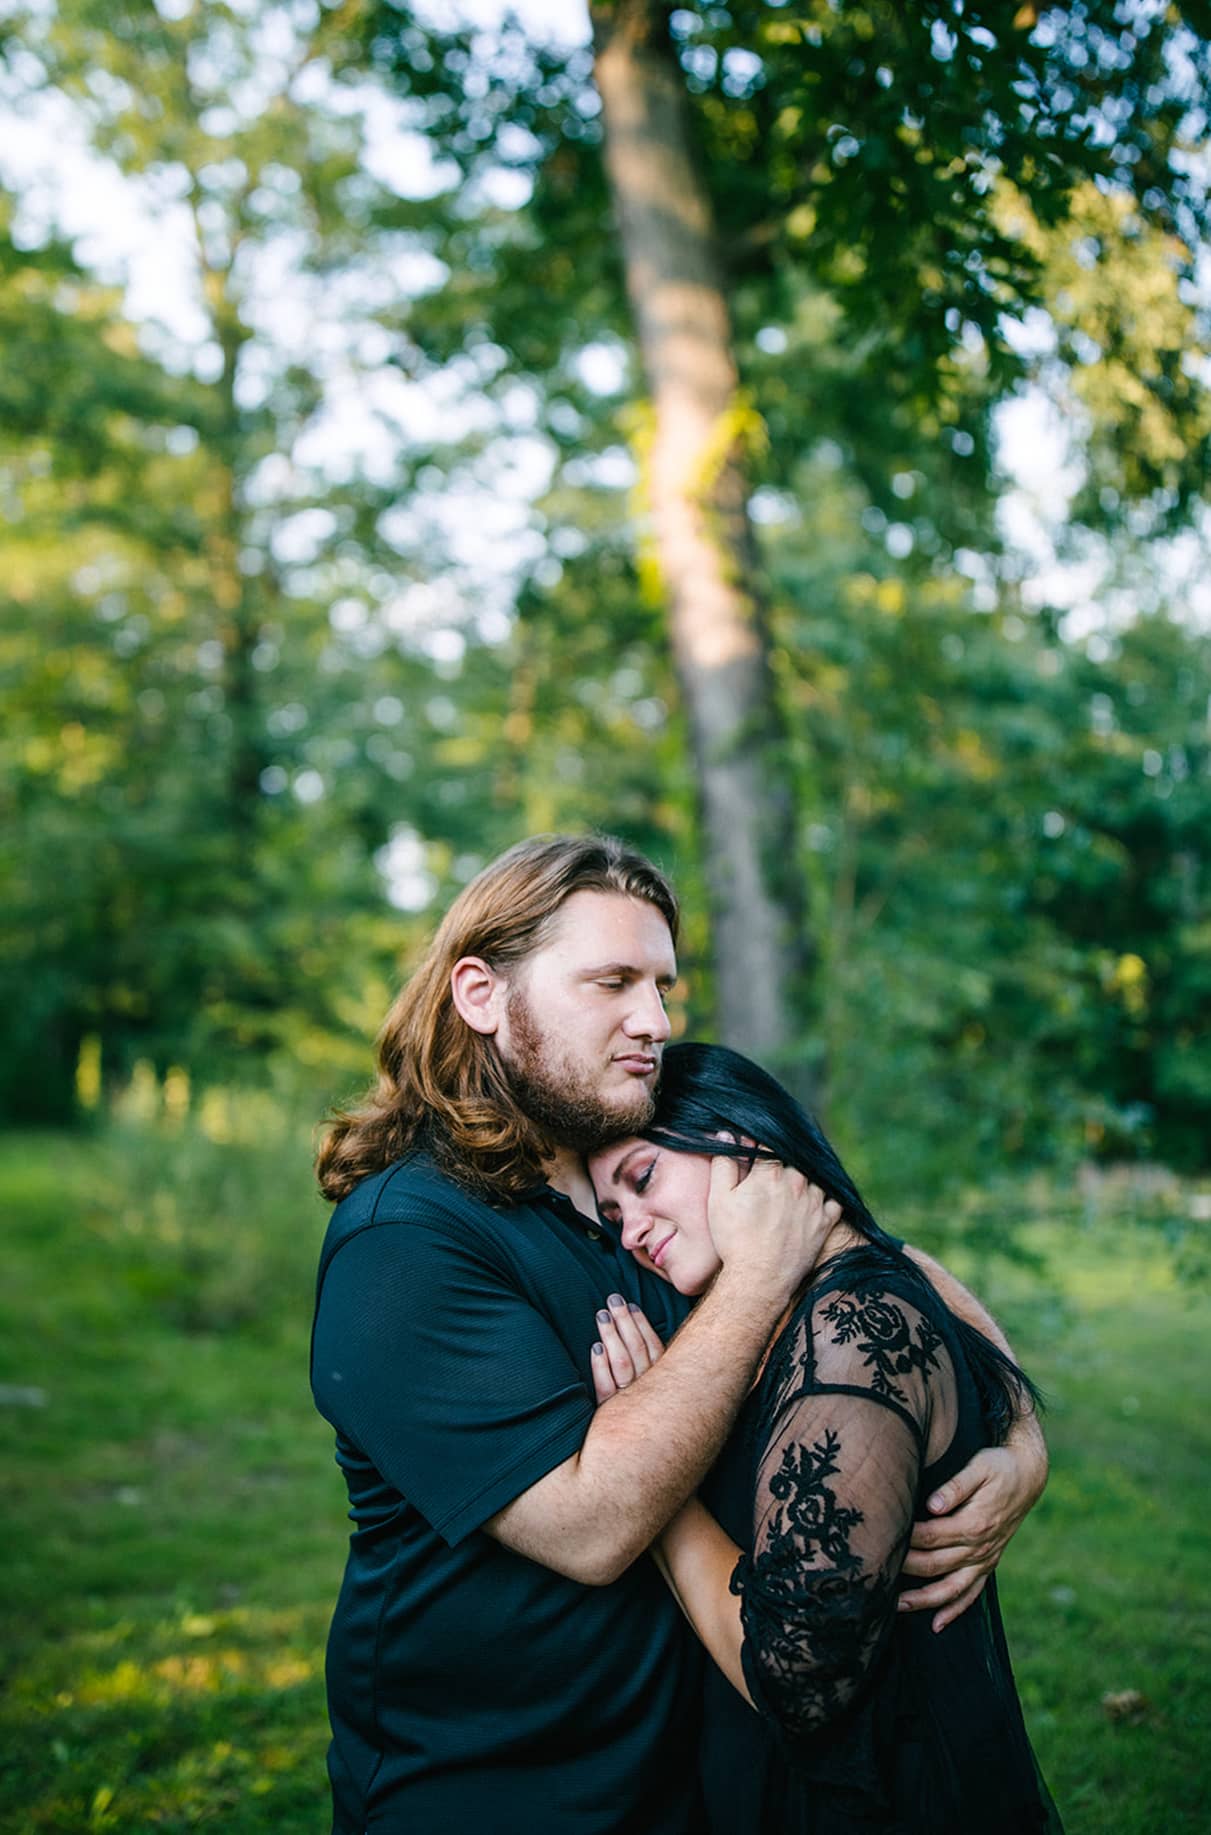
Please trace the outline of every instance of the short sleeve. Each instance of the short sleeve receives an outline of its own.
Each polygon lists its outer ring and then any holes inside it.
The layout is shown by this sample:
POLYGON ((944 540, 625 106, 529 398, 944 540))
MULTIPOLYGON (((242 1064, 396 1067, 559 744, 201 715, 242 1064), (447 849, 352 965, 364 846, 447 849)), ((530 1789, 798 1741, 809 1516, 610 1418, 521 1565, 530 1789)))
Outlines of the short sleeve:
POLYGON ((839 1290, 820 1295, 792 1329, 772 1377, 758 1451, 751 1553, 740 1559, 731 1586, 742 1597, 743 1673, 755 1706, 793 1742, 811 1736, 852 1705, 879 1656, 894 1624, 899 1575, 914 1520, 919 1482, 935 1407, 947 1413, 954 1390, 953 1368, 937 1331, 924 1313, 892 1292, 839 1290))
POLYGON ((363 1229, 338 1248, 325 1272, 317 1309, 312 1358, 312 1384, 319 1410, 452 1547, 580 1448, 594 1411, 587 1390, 557 1333, 469 1232, 452 1219, 386 1223, 363 1229))

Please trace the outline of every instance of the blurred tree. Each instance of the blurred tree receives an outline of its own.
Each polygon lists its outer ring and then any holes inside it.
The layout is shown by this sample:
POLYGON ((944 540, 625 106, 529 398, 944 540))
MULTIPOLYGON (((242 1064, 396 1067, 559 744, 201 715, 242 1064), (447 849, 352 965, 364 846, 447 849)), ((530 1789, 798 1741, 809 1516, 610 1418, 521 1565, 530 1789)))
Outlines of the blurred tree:
MULTIPOLYGON (((0 326, 7 357, 0 383, 0 467, 5 503, 0 672, 0 807, 4 840, 0 863, 6 921, 0 953, 0 1103, 9 1112, 58 1119, 71 1112, 79 1041, 98 1024, 99 995, 118 1012, 137 1002, 118 957, 119 903, 136 898, 134 873, 123 887, 112 871, 114 855, 153 861, 166 884, 186 866, 187 835, 148 810, 149 792, 165 764, 165 739, 184 710, 163 693, 174 674, 161 646, 143 681, 145 719, 134 717, 139 692, 124 659, 148 647, 151 599, 142 593, 126 608, 114 594, 146 520, 160 521, 160 497, 174 472, 163 438, 200 398, 139 353, 113 293, 91 281, 60 242, 29 249, 15 244, 8 200, 0 200, 0 326), (108 834, 83 814, 109 793, 108 834), (112 628, 127 610, 121 635, 112 628)), ((170 770, 169 784, 181 785, 195 762, 178 759, 170 770)), ((189 746, 189 723, 175 742, 189 746)))
POLYGON ((21 520, 3 539, 8 650, 3 727, 15 768, 4 895, 15 925, 5 958, 8 1107, 54 1116, 68 1108, 80 1036, 98 1033, 107 1075, 144 1053, 157 1061, 245 1058, 283 1044, 312 1059, 339 1054, 339 1039, 371 1027, 400 934, 386 923, 374 853, 407 826, 400 790, 443 718, 426 627, 404 607, 408 542, 393 519, 408 476, 397 369, 403 338, 376 323, 379 306, 399 302, 408 210, 364 165, 365 98, 332 78, 343 44, 338 16, 205 4, 186 10, 65 3, 24 18, 24 47, 4 75, 14 111, 54 104, 126 178, 134 207, 158 216, 182 295, 175 308, 192 333, 126 320, 117 292, 100 288, 23 204, 18 241, 4 223, 0 308, 8 331, 3 480, 21 520), (362 415, 360 443, 337 430, 335 393, 362 415))
MULTIPOLYGON (((704 888, 724 899, 719 830, 701 820, 698 760, 710 756, 686 661, 705 629, 694 597, 670 643, 668 558, 658 554, 654 459, 660 404, 637 370, 590 46, 547 50, 520 31, 437 30, 419 8, 118 10, 65 2, 31 18, 6 84, 12 106, 59 95, 193 253, 195 334, 138 324, 22 206, 0 249, 0 313, 12 359, 1 382, 0 485, 4 492, 0 894, 13 921, 0 955, 6 1110, 63 1113, 82 1036, 98 1034, 110 1073, 136 1057, 250 1071, 275 1051, 330 1075, 357 1067, 426 911, 522 831, 595 823, 622 831, 674 870, 687 898, 688 1025, 740 1024, 704 888), (485 586, 487 549, 521 584, 485 586)), ((661 81, 683 115, 714 301, 717 436, 688 495, 723 494, 700 530, 736 537, 717 578, 751 637, 750 708, 711 767, 744 766, 749 800, 792 809, 791 838, 763 862, 772 903, 810 908, 815 984, 783 1001, 785 1068, 803 1085, 830 1062, 830 1111, 854 1157, 936 1191, 947 1172, 1066 1147, 1206 1156, 1209 899, 1201 848, 1205 643, 1165 617, 1168 590, 1148 539, 1188 523, 1206 475, 1205 302, 1190 277, 1201 215, 1195 142, 1207 37, 1193 8, 1114 21, 1108 8, 867 9, 648 8, 661 81), (1027 377, 1062 405, 1080 461, 1079 538, 1117 557, 1106 604, 1128 631, 1083 645, 1041 600, 997 524, 993 411, 1027 377)))
MULTIPOLYGON (((824 660, 763 585, 748 524, 751 486, 784 491, 803 452, 832 441, 903 559, 907 543, 940 569, 959 547, 994 548, 990 421, 995 405, 1035 373, 1078 401, 1095 485, 1079 507, 1103 525, 1129 497, 1144 498, 1156 527, 1180 521, 1205 488, 1209 397, 1193 351, 1206 348, 1205 312, 1193 276, 1206 207, 1197 156, 1211 47, 1202 5, 1129 11, 1107 0, 1062 9, 936 4, 908 9, 838 0, 794 12, 771 2, 675 8, 652 0, 601 0, 594 7, 597 91, 592 51, 536 46, 516 24, 496 35, 433 25, 421 10, 388 3, 368 12, 371 59, 390 74, 451 171, 450 192, 433 200, 423 233, 450 273, 411 320, 415 340, 436 368, 474 339, 498 351, 497 386, 522 379, 541 394, 552 438, 574 423, 576 455, 626 437, 638 457, 640 508, 654 529, 640 569, 648 592, 658 571, 703 793, 705 864, 716 898, 716 981, 721 1029, 738 1043, 793 1038, 800 1069, 819 1021, 823 968, 805 998, 775 940, 789 930, 810 955, 808 928, 789 919, 804 870, 802 802, 786 836, 785 704, 824 660), (630 288, 650 403, 620 402, 622 377, 593 405, 576 386, 628 337, 630 288), (476 203, 490 174, 507 173, 518 189, 511 213, 476 203), (792 328, 805 317, 815 325, 809 362, 792 328), (1039 356, 1031 343, 1042 310, 1053 328, 1039 356), (621 238, 601 234, 612 206, 621 238), (916 494, 910 523, 899 491, 916 494), (707 654, 733 668, 703 670, 707 654)), ((800 781, 820 775, 797 740, 800 781)))
POLYGON ((767 607, 747 505, 750 486, 742 456, 761 424, 740 390, 728 302, 709 195, 693 158, 684 85, 669 35, 669 8, 642 0, 601 0, 592 7, 596 82, 603 104, 605 161, 652 408, 652 424, 643 449, 644 479, 669 619, 670 639, 691 731, 715 921, 714 949, 719 1027, 728 1043, 771 1061, 789 1060, 800 974, 812 954, 796 856, 795 814, 783 758, 784 734, 770 666, 767 607))

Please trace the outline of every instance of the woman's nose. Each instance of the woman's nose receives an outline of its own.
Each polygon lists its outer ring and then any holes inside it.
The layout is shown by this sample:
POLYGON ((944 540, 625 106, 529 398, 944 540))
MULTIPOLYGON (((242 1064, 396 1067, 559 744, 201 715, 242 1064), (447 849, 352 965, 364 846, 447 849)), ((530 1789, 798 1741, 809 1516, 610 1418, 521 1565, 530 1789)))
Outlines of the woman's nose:
POLYGON ((623 1212, 621 1238, 624 1248, 631 1252, 643 1247, 649 1232, 650 1219, 638 1209, 625 1208, 623 1212))

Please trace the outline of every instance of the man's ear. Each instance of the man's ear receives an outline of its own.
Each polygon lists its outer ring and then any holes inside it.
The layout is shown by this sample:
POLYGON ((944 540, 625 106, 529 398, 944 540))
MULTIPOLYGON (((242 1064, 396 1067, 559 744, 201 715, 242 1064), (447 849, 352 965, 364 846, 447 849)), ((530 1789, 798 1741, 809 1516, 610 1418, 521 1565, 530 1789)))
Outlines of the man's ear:
POLYGON ((451 972, 451 995, 456 1009, 465 1022, 474 1030, 485 1035, 496 1035, 500 1025, 507 988, 503 978, 481 958, 469 956, 458 959, 451 972))

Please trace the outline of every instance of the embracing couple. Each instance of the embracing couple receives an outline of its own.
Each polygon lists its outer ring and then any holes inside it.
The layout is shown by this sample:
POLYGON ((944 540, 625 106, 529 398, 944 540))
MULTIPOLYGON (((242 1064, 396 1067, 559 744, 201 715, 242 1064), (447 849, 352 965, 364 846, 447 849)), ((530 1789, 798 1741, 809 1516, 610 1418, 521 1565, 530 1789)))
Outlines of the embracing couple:
POLYGON ((313 1394, 335 1433, 355 1526, 329 1643, 330 1767, 337 1834, 682 1835, 798 1831, 819 1835, 1021 1835, 1060 1827, 1033 1762, 1012 1680, 990 1569, 1044 1484, 1046 1459, 1029 1384, 982 1306, 933 1261, 881 1230, 817 1126, 763 1069, 718 1046, 666 1045, 679 911, 671 887, 646 859, 606 837, 546 837, 524 842, 488 867, 457 899, 382 1028, 376 1086, 329 1130, 318 1161, 324 1195, 339 1200, 321 1254, 312 1358, 313 1394))

